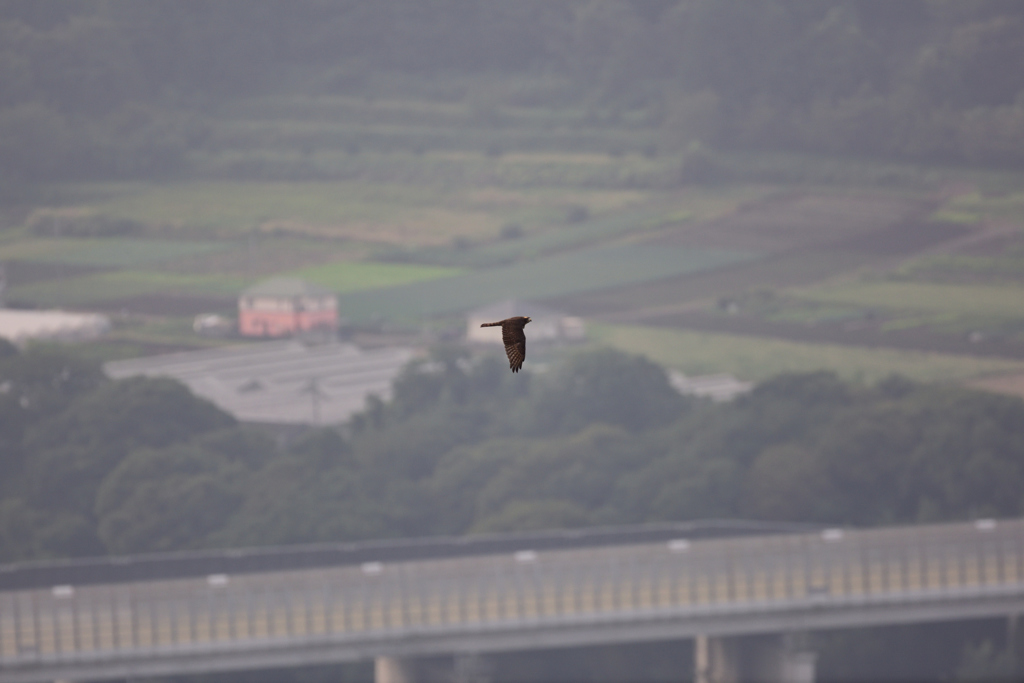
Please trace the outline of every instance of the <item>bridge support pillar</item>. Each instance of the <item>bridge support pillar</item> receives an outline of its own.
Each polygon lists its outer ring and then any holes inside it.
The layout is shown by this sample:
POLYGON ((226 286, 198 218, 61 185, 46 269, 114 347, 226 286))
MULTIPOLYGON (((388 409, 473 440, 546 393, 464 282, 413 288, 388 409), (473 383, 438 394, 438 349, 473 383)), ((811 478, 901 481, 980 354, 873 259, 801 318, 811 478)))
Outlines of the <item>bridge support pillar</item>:
POLYGON ((457 654, 454 658, 454 670, 452 679, 454 683, 490 683, 493 679, 493 663, 487 656, 477 653, 457 654))
POLYGON ((695 641, 695 683, 815 683, 815 654, 802 647, 799 639, 788 635, 760 635, 758 636, 720 637, 698 636, 695 641))
POLYGON ((1006 649, 1009 655, 1016 661, 1020 653, 1020 643, 1019 614, 1011 614, 1007 619, 1006 644, 1006 649))
POLYGON ((735 638, 697 636, 695 643, 694 661, 695 665, 695 683, 739 683, 737 642, 735 638))
POLYGON ((416 668, 414 660, 380 656, 375 659, 374 678, 375 683, 416 683, 416 668))

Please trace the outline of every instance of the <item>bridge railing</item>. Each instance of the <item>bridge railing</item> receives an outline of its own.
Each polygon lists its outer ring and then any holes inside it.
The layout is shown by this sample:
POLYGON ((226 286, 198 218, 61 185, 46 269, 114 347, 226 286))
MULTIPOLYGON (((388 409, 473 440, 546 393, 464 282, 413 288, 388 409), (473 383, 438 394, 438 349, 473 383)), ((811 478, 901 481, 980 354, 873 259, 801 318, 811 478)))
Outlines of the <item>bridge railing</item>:
POLYGON ((494 631, 600 622, 622 622, 728 613, 752 613, 798 609, 805 605, 852 605, 880 601, 956 600, 972 594, 1024 589, 1024 521, 955 525, 688 542, 682 539, 668 543, 437 560, 351 566, 313 570, 76 587, 0 592, 0 670, 55 663, 255 649, 292 644, 405 638, 419 634, 494 631))

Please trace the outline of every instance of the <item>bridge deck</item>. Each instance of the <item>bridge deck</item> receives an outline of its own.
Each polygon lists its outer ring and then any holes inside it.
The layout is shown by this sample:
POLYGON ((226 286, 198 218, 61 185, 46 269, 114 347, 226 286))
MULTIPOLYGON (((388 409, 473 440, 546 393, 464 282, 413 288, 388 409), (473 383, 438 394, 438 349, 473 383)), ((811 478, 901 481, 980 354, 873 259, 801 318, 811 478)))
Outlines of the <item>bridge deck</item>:
POLYGON ((382 654, 486 650, 720 633, 736 633, 1003 614, 1024 609, 1024 520, 690 541, 560 550, 388 563, 373 562, 330 568, 0 592, 0 683, 60 678, 68 672, 98 676, 178 672, 353 659, 382 654))

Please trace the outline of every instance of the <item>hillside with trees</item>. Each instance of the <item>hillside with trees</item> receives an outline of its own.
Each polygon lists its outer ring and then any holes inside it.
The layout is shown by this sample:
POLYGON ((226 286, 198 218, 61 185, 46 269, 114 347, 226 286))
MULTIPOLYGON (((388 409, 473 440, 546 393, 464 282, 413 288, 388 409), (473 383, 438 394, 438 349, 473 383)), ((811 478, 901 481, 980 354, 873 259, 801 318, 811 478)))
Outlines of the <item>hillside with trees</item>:
POLYGON ((458 1, 237 2, 233 3, 3 1, 0 7, 0 167, 7 178, 27 183, 50 180, 181 176, 203 170, 191 151, 213 152, 229 143, 216 124, 230 104, 261 95, 349 95, 377 99, 418 91, 438 100, 471 102, 477 124, 500 128, 515 107, 584 108, 590 117, 663 131, 663 146, 681 149, 698 142, 712 149, 769 149, 987 166, 1019 167, 1024 157, 1024 11, 1017 3, 859 0, 768 0, 744 7, 712 0, 625 2, 527 0, 515 3, 458 1), (451 74, 479 79, 445 83, 451 74))

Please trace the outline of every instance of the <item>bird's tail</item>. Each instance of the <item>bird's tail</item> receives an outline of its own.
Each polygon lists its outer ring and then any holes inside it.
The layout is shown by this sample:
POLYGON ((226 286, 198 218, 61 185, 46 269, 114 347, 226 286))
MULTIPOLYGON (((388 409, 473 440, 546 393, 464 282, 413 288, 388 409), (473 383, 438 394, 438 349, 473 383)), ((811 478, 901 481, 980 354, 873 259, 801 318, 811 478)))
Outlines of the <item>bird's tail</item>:
POLYGON ((498 321, 500 322, 485 323, 481 324, 481 327, 500 326, 502 325, 502 322, 498 321))

